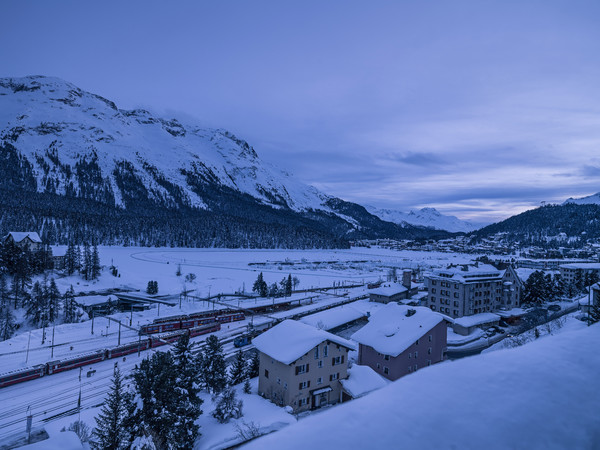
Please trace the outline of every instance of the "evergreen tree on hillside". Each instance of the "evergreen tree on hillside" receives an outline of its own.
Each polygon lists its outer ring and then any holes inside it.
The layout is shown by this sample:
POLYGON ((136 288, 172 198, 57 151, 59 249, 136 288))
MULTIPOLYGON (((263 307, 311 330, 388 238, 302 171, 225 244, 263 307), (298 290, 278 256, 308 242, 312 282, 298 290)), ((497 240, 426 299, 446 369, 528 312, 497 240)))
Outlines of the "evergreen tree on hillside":
POLYGON ((61 296, 54 279, 55 278, 51 278, 46 292, 47 306, 47 318, 49 322, 54 322, 59 314, 60 304, 59 304, 61 296))
POLYGON ((226 365, 222 345, 217 337, 211 334, 207 339, 202 353, 201 364, 201 376, 208 391, 214 393, 219 393, 227 386, 226 365))
POLYGON ((78 251, 73 244, 69 242, 65 255, 64 260, 64 269, 67 275, 71 275, 78 270, 77 265, 77 259, 76 252, 78 251))
POLYGON ((523 295, 523 299, 524 303, 528 303, 540 305, 546 300, 548 299, 548 291, 547 280, 542 271, 534 271, 529 277, 525 283, 523 295))
POLYGON ((64 321, 67 323, 73 323, 78 322, 81 316, 77 307, 75 303, 75 294, 72 284, 69 289, 66 290, 63 296, 63 301, 64 321))
POLYGON ((173 434, 176 440, 172 443, 174 447, 184 449, 193 448, 195 442, 199 435, 199 426, 194 423, 202 413, 201 406, 203 402, 198 395, 200 388, 196 381, 198 379, 199 369, 197 362, 192 353, 193 345, 189 342, 189 337, 186 333, 179 340, 172 351, 173 355, 174 367, 176 374, 176 389, 175 394, 177 398, 175 399, 177 421, 174 426, 175 428, 173 434))
POLYGON ((260 272, 255 282, 254 282, 252 290, 262 297, 266 297, 268 294, 268 286, 266 282, 264 281, 263 274, 264 273, 260 272))
POLYGON ((255 351, 252 356, 249 367, 249 377, 252 378, 259 376, 260 362, 259 354, 258 351, 255 351))
POLYGON ((247 377, 248 368, 247 367, 247 363, 242 351, 238 350, 236 357, 230 367, 229 374, 229 384, 233 386, 239 384, 244 381, 247 377))
POLYGON ((128 448, 128 430, 124 423, 128 409, 127 400, 123 385, 123 379, 119 369, 115 366, 111 387, 109 393, 99 414, 96 418, 96 427, 93 431, 92 436, 92 448, 100 450, 108 449, 115 450, 119 450, 128 448))
POLYGON ((285 286, 285 295, 287 296, 291 296, 293 287, 293 280, 291 274, 289 274, 286 281, 285 286))
POLYGON ((32 289, 31 295, 27 303, 26 317, 28 318, 31 323, 40 328, 47 326, 47 298, 42 285, 37 280, 32 289))
POLYGON ((0 342, 9 339, 13 335, 16 328, 16 324, 14 315, 11 309, 10 298, 5 275, 1 274, 0 277, 0 342))
POLYGON ((101 267, 98 249, 96 245, 94 245, 91 255, 90 266, 90 273, 91 279, 98 279, 101 273, 101 267))
POLYGON ((81 268, 81 274, 85 280, 90 280, 92 275, 92 255, 89 244, 84 244, 83 251, 82 263, 81 268))
POLYGON ((173 365, 173 358, 171 352, 156 352, 149 358, 143 360, 140 365, 135 367, 131 376, 135 392, 134 397, 127 397, 131 405, 124 423, 130 432, 130 445, 135 442, 143 441, 157 449, 169 449, 169 443, 176 440, 173 434, 175 430, 175 425, 178 421, 176 399, 174 393, 177 389, 176 374, 173 365))

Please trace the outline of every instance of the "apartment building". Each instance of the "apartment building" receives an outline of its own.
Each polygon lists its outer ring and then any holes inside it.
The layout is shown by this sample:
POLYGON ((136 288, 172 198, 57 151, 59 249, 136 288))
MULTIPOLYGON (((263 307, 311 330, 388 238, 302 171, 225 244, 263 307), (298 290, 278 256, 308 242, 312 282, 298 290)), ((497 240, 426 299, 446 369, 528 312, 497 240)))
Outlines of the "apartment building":
POLYGON ((342 396, 342 387, 340 380, 348 378, 348 352, 356 347, 345 339, 303 323, 291 320, 286 320, 252 340, 259 353, 260 366, 258 394, 281 406, 287 405, 293 408, 294 412, 300 412, 339 402, 342 396))
POLYGON ((575 282, 578 276, 584 277, 587 275, 594 273, 600 276, 600 263, 573 263, 569 264, 564 264, 559 267, 561 277, 567 284, 575 282))
POLYGON ((476 264, 449 265, 446 269, 434 271, 426 277, 426 285, 428 290, 427 305, 432 310, 442 313, 454 318, 504 309, 512 309, 520 306, 523 284, 511 265, 506 269, 500 270, 490 265, 474 263, 476 264))

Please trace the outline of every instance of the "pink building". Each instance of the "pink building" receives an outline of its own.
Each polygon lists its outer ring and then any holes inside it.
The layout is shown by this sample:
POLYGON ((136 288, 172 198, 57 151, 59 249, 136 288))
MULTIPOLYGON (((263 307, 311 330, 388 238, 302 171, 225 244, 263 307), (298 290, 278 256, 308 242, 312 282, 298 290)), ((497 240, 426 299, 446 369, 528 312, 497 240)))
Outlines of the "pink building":
POLYGON ((443 316, 425 307, 412 307, 391 303, 371 315, 368 324, 353 335, 352 339, 359 343, 359 353, 358 364, 370 366, 377 373, 393 381, 419 369, 443 361, 445 357, 447 338, 447 323, 443 316))

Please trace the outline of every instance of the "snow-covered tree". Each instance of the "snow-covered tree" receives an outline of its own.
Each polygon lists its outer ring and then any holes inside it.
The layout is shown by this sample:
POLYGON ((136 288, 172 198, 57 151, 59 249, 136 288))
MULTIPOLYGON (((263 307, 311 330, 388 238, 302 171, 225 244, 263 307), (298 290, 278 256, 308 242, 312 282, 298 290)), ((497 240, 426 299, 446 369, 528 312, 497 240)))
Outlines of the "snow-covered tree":
POLYGON ((260 362, 259 353, 255 351, 252 356, 250 362, 248 374, 249 378, 253 378, 259 376, 260 362))
POLYGON ((82 314, 79 308, 76 306, 74 298, 75 298, 75 293, 72 284, 69 289, 64 292, 63 299, 63 303, 64 321, 67 323, 73 323, 78 322, 82 314))
POLYGON ((9 339, 14 333, 16 326, 15 317, 11 309, 10 298, 6 278, 3 274, 0 277, 0 342, 9 339))
POLYGON ((100 450, 105 449, 118 450, 127 448, 129 440, 128 429, 124 425, 127 412, 127 398, 124 391, 123 380, 119 369, 115 366, 111 387, 109 393, 99 414, 96 418, 96 427, 93 431, 92 436, 92 448, 100 450))
POLYGON ((90 278, 94 280, 99 278, 101 271, 101 267, 98 249, 95 244, 91 252, 90 259, 90 278))
POLYGON ((38 327, 44 327, 48 325, 47 312, 47 299, 45 291, 39 281, 36 281, 32 289, 31 297, 29 299, 27 303, 26 317, 30 320, 31 323, 38 327))
POLYGON ((130 440, 132 448, 142 448, 138 443, 143 442, 147 448, 168 449, 170 443, 176 440, 174 436, 175 425, 178 421, 176 400, 177 396, 172 394, 177 391, 176 374, 174 367, 172 354, 168 352, 159 352, 154 354, 149 358, 143 360, 140 365, 135 367, 132 374, 134 393, 128 400, 130 405, 125 423, 131 434, 130 440))
POLYGON ((205 346, 202 353, 201 362, 201 377, 208 391, 214 393, 219 393, 227 386, 226 364, 221 343, 217 337, 211 334, 206 340, 205 346))
POLYGON ((237 398, 235 389, 230 387, 221 392, 220 394, 213 398, 213 402, 215 402, 215 409, 212 414, 220 423, 227 423, 232 418, 239 418, 243 416, 242 410, 243 404, 242 400, 238 400, 237 398))
POLYGON ((59 304, 61 296, 56 284, 54 278, 51 278, 49 284, 46 289, 45 296, 46 294, 47 314, 47 318, 49 322, 54 322, 58 318, 60 305, 59 304))
POLYGON ((266 297, 268 294, 268 286, 266 282, 264 281, 263 274, 264 273, 260 272, 255 282, 254 282, 252 290, 262 297, 266 297))
POLYGON ((246 379, 248 371, 246 359, 244 357, 243 353, 240 349, 236 354, 236 357, 230 367, 229 374, 229 385, 236 385, 240 383, 246 379))
POLYGON ((203 401, 198 395, 200 388, 197 382, 199 369, 197 362, 192 353, 193 345, 189 340, 189 336, 186 334, 181 337, 172 351, 176 378, 175 402, 177 421, 174 425, 174 431, 173 435, 175 440, 172 444, 176 448, 186 449, 193 448, 195 442, 199 435, 199 427, 195 422, 202 413, 201 406, 203 401))

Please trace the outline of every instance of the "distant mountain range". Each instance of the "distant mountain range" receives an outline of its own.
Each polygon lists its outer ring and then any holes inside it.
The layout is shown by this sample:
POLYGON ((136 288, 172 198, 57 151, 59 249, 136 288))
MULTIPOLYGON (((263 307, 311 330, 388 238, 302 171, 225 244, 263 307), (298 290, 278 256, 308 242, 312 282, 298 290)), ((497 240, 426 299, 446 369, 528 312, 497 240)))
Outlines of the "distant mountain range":
POLYGON ((467 221, 461 220, 454 216, 446 215, 442 214, 434 208, 423 208, 419 210, 412 210, 407 213, 401 211, 388 209, 381 209, 371 206, 364 206, 371 213, 386 221, 392 222, 402 226, 410 225, 424 227, 452 232, 463 232, 467 233, 482 227, 482 224, 475 224, 467 221))
POLYGON ((350 239, 371 238, 429 238, 447 236, 433 221, 393 223, 369 212, 362 206, 330 196, 298 181, 288 174, 261 160, 252 146, 226 130, 202 128, 193 123, 159 117, 145 110, 121 110, 111 101, 56 78, 32 76, 0 79, 0 156, 5 164, 0 164, 0 206, 3 216, 1 230, 39 230, 48 242, 95 241, 107 244, 252 247, 345 247, 350 239))
POLYGON ((575 204, 579 205, 594 204, 600 205, 600 192, 595 194, 588 196, 580 198, 570 198, 566 200, 563 204, 575 204))

